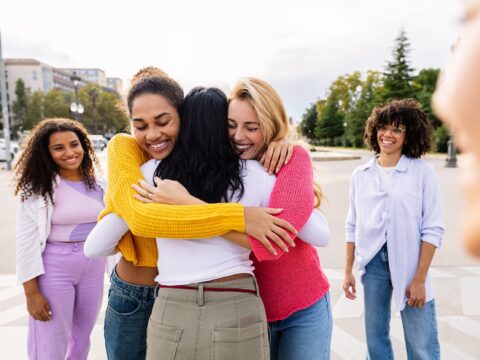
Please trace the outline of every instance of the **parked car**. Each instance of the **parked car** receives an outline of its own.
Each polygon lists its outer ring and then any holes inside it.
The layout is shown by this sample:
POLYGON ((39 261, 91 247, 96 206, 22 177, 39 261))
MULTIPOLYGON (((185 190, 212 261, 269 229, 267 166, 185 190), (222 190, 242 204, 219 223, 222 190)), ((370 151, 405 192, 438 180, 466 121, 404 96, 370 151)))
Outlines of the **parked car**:
MULTIPOLYGON (((19 146, 17 142, 11 141, 10 142, 10 148, 11 160, 13 160, 15 156, 19 151, 19 146)), ((6 161, 5 141, 6 140, 2 138, 1 140, 0 138, 0 161, 6 161)))
POLYGON ((101 151, 105 149, 108 143, 108 141, 104 136, 100 135, 89 135, 89 138, 95 150, 99 150, 101 151))

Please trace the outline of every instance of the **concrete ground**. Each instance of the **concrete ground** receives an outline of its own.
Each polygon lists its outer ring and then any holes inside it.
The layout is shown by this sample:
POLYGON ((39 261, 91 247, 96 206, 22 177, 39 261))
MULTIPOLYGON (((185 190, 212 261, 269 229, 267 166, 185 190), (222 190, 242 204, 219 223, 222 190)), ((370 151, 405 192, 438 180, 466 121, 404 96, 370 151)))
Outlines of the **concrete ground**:
MULTIPOLYGON (((446 217, 446 236, 442 247, 435 256, 431 270, 436 294, 438 327, 443 360, 480 359, 480 260, 469 257, 463 250, 460 239, 461 198, 456 186, 460 169, 444 168, 444 156, 430 156, 426 159, 433 164, 439 176, 446 217)), ((315 161, 315 175, 324 191, 326 199, 322 208, 331 226, 332 237, 329 246, 318 250, 322 265, 331 283, 331 300, 334 322, 332 345, 332 359, 365 359, 365 342, 363 326, 363 305, 361 299, 361 285, 357 289, 360 295, 356 301, 349 301, 343 296, 341 287, 343 275, 344 251, 344 222, 348 206, 348 187, 350 175, 355 167, 367 161, 371 155, 365 151, 337 150, 331 157, 343 158, 360 157, 359 159, 327 161, 315 161)), ((0 337, 1 359, 26 359, 26 330, 27 318, 23 290, 16 282, 14 275, 15 269, 15 244, 14 235, 15 213, 15 200, 9 185, 11 174, 0 169, 0 243, 2 251, 0 253, 0 337)), ((106 359, 103 341, 103 316, 106 305, 105 301, 92 336, 92 348, 88 359, 106 359)), ((400 315, 394 311, 391 326, 391 333, 396 359, 406 359, 400 315)), ((101 153, 100 157, 105 163, 105 153, 101 153)))

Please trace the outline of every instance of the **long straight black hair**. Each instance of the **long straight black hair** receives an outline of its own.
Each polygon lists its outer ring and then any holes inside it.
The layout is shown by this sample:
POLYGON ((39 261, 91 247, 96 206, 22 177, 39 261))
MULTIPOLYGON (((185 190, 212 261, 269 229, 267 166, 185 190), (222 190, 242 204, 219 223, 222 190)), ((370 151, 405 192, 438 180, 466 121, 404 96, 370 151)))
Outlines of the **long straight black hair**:
POLYGON ((209 203, 214 203, 223 201, 227 202, 232 200, 229 196, 229 192, 238 194, 238 199, 242 198, 244 191, 244 186, 242 178, 242 169, 244 162, 240 161, 233 150, 228 137, 228 125, 227 117, 228 105, 226 95, 220 90, 216 88, 195 87, 185 97, 181 112, 181 121, 179 137, 171 154, 159 164, 154 175, 164 179, 178 180, 194 196, 209 203))

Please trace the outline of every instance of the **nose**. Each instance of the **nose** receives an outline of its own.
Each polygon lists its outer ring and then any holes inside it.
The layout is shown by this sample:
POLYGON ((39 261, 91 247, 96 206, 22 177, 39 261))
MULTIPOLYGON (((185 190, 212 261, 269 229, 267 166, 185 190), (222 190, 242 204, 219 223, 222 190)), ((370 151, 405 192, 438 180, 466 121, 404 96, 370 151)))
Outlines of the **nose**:
POLYGON ((162 134, 162 131, 159 129, 155 127, 151 127, 153 128, 148 129, 146 135, 146 139, 149 141, 154 141, 160 138, 162 134))
POLYGON ((244 132, 241 127, 237 127, 235 130, 233 138, 235 141, 239 141, 243 139, 244 137, 244 132))

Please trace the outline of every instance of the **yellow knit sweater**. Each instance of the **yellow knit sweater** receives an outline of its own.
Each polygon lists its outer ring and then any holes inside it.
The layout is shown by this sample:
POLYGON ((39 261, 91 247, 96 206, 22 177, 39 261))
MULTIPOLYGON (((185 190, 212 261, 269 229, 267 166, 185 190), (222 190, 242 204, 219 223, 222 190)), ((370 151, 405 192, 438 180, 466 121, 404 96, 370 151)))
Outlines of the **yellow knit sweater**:
POLYGON ((154 237, 176 238, 180 239, 189 238, 204 238, 221 235, 232 230, 244 233, 244 207, 240 204, 231 203, 202 205, 183 205, 147 204, 138 201, 133 198, 134 191, 131 186, 143 177, 139 167, 149 159, 141 150, 132 135, 120 134, 112 138, 108 145, 108 187, 105 196, 105 208, 100 215, 99 219, 109 213, 114 212, 125 220, 129 227, 131 232, 126 233, 119 243, 118 248, 124 258, 137 266, 143 266, 156 267, 158 254, 154 237))

